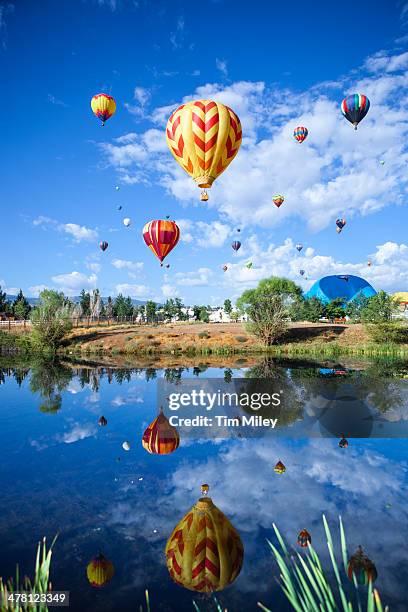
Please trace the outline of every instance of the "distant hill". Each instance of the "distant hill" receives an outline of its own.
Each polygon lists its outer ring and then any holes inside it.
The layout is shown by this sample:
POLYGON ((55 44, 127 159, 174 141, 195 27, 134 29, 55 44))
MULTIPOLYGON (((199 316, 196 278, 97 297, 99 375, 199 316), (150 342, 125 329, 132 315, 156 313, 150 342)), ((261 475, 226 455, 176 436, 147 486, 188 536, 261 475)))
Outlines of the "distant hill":
MULTIPOLYGON (((35 306, 39 302, 39 298, 37 297, 29 297, 25 296, 27 300, 31 306, 35 306)), ((145 305, 147 300, 143 301, 135 299, 132 299, 132 303, 134 306, 145 305)), ((70 300, 75 303, 79 303, 80 301, 80 296, 73 296, 75 297, 70 297, 70 300)), ((13 302, 16 298, 16 296, 7 294, 7 300, 11 302, 13 302)), ((106 304, 108 297, 102 297, 103 302, 106 304)))

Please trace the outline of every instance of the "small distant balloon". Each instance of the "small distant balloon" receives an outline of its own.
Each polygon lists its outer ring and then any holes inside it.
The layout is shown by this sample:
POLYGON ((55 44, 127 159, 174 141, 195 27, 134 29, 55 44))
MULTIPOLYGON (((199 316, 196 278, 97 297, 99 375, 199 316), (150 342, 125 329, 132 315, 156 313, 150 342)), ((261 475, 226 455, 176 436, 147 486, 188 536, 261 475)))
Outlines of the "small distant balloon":
POLYGON ((101 426, 106 426, 107 424, 107 419, 103 416, 101 416, 98 421, 98 425, 101 426))
POLYGON ((251 269, 253 267, 253 263, 250 261, 246 263, 246 267, 247 269, 251 269))
POLYGON ((385 161, 384 160, 380 160, 380 165, 385 165, 385 161))
POLYGON ((369 260, 368 259, 367 266, 370 267, 372 266, 372 262, 369 260))
POLYGON ((295 247, 298 251, 298 252, 302 251, 303 247, 304 246, 300 243, 297 243, 295 246, 295 247))
POLYGON ((131 224, 131 219, 129 218, 125 218, 124 220, 123 218, 123 223, 125 227, 129 227, 131 224))
POLYGON ((241 231, 241 229, 239 228, 237 228, 237 232, 240 233, 241 231))
POLYGON ((228 269, 228 266, 227 265, 223 265, 222 268, 222 269, 225 273, 228 269))
POLYGON ((343 433, 341 438, 338 444, 340 448, 347 448, 348 446, 348 441, 344 436, 344 434, 343 433))
POLYGON ((273 201, 275 205, 279 208, 283 203, 285 199, 283 195, 278 194, 273 196, 273 201))
POLYGON ((128 441, 124 441, 122 445, 122 447, 125 451, 129 451, 130 449, 130 443, 128 441))
POLYGON ((236 251, 238 251, 239 250, 241 246, 241 242, 239 241, 233 241, 231 245, 233 250, 236 251))
POLYGON ((302 276, 304 276, 305 272, 305 270, 301 269, 300 271, 299 269, 299 274, 302 276))
POLYGON ((107 250, 108 246, 108 242, 104 241, 101 241, 99 247, 100 245, 100 248, 103 252, 107 250))
POLYGON ((121 211, 123 207, 121 206, 123 205, 118 205, 117 208, 118 211, 121 211))
POLYGON ((119 191, 120 190, 120 186, 116 185, 115 188, 116 191, 119 191))
POLYGON ((307 138, 308 134, 308 130, 305 126, 299 126, 294 129, 293 137, 300 143, 301 143, 307 138))

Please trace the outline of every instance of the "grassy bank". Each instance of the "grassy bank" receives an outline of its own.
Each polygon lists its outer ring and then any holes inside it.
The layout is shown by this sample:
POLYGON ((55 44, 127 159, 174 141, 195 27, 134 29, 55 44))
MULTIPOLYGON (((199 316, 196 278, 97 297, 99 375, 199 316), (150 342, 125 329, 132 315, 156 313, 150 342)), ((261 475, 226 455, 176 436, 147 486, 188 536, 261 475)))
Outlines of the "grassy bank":
MULTIPOLYGON (((199 323, 193 324, 179 323, 156 326, 121 325, 117 326, 83 327, 72 330, 64 341, 59 353, 78 356, 99 355, 150 356, 156 358, 162 355, 182 355, 186 357, 270 354, 278 356, 310 356, 335 357, 343 355, 375 357, 379 356, 408 357, 408 344, 374 343, 363 326, 356 324, 319 324, 305 323, 291 324, 286 335, 281 343, 267 348, 256 338, 247 332, 243 323, 210 324, 199 323)), ((25 334, 0 332, 0 346, 3 352, 30 352, 29 336, 25 334)))

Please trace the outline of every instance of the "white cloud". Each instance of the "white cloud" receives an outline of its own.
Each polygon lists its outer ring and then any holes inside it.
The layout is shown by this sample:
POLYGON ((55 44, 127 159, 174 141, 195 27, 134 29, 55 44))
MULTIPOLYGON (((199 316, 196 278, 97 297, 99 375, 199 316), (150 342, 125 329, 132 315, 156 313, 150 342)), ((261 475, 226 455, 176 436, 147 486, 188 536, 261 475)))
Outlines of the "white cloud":
POLYGON ((75 442, 94 436, 96 433, 96 428, 94 425, 88 424, 83 425, 79 424, 75 424, 71 431, 67 432, 58 438, 59 440, 67 444, 75 443, 75 442))
POLYGON ((68 106, 66 103, 52 95, 53 94, 48 94, 48 101, 54 105, 61 106, 67 108, 68 106))
POLYGON ((140 118, 144 118, 146 114, 146 109, 150 101, 151 93, 149 89, 138 86, 134 90, 134 99, 135 103, 131 104, 125 103, 124 105, 127 110, 134 116, 140 118))
POLYGON ((88 276, 80 272, 74 271, 70 273, 56 275, 52 277, 52 280, 57 287, 67 295, 72 296, 82 289, 89 290, 96 288, 98 279, 97 274, 92 274, 88 276))
POLYGON ((40 284, 39 285, 35 285, 31 286, 28 288, 29 294, 33 297, 38 297, 41 292, 46 289, 49 289, 48 285, 40 284))
POLYGON ((101 264, 100 264, 96 262, 88 262, 87 264, 86 262, 86 267, 90 270, 96 273, 99 273, 101 269, 101 264))
POLYGON ((118 259, 114 259, 113 261, 112 259, 112 265, 117 269, 121 270, 123 269, 133 271, 139 271, 143 269, 143 262, 135 262, 127 260, 118 259))
POLYGON ((87 241, 92 242, 97 240, 98 234, 97 230, 88 228, 75 223, 60 223, 57 221, 45 216, 41 215, 32 221, 35 227, 52 228, 56 229, 58 231, 66 234, 73 238, 75 242, 87 241))
POLYGON ((227 62, 225 59, 222 59, 216 58, 216 67, 224 77, 227 77, 228 75, 227 62))
POLYGON ((150 292, 149 288, 144 285, 138 285, 132 284, 125 283, 121 284, 116 284, 116 293, 126 296, 134 297, 135 298, 146 299, 150 292))
MULTIPOLYGON (((198 97, 215 98, 233 108, 240 118, 243 126, 243 145, 226 172, 219 177, 210 193, 209 206, 234 223, 270 228, 286 222, 296 216, 306 223, 312 231, 319 231, 327 227, 338 216, 352 217, 374 213, 391 204, 404 204, 408 190, 406 139, 408 128, 408 114, 406 103, 408 94, 408 53, 388 54, 382 52, 366 60, 366 67, 377 68, 367 77, 356 79, 356 72, 336 83, 322 83, 305 92, 278 91, 262 82, 236 82, 227 86, 217 83, 200 86, 179 103, 198 97), (343 94, 338 85, 345 93, 356 90, 365 92, 372 99, 372 107, 356 133, 340 113, 340 104, 343 94), (306 125, 310 131, 307 141, 300 145, 293 139, 293 129, 298 125, 306 125), (285 204, 278 211, 271 202, 274 192, 285 194, 285 204)), ((164 131, 156 131, 154 135, 155 150, 148 151, 148 138, 142 132, 127 152, 126 145, 119 142, 105 145, 109 163, 126 176, 127 182, 160 180, 170 194, 186 206, 198 201, 198 191, 193 182, 174 161, 166 149, 164 131), (150 162, 148 171, 145 162, 148 157, 150 162)), ((162 128, 178 103, 157 108, 151 112, 151 120, 162 128)))
POLYGON ((179 294, 176 288, 173 284, 168 283, 164 283, 161 288, 163 296, 163 297, 168 298, 173 298, 178 296, 179 294))
POLYGON ((181 47, 184 40, 184 30, 185 22, 183 16, 179 16, 177 19, 176 26, 175 30, 171 32, 170 37, 170 42, 173 50, 177 50, 181 47))
POLYGON ((182 286, 188 286, 192 287, 197 286, 207 286, 209 283, 213 273, 211 269, 202 267, 196 271, 190 272, 185 273, 179 272, 175 274, 176 284, 182 286))

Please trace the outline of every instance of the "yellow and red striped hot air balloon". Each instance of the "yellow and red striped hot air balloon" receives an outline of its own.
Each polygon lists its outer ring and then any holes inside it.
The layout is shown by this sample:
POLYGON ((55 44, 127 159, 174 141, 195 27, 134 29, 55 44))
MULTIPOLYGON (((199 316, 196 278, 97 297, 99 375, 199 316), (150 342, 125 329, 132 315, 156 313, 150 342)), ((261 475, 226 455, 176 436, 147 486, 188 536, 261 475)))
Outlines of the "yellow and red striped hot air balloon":
POLYGON ((152 454, 169 454, 175 451, 179 447, 180 439, 177 429, 171 425, 161 409, 159 414, 147 428, 144 433, 142 439, 142 445, 145 450, 152 454))
POLYGON ((244 551, 242 542, 238 533, 223 513, 217 508, 209 497, 202 497, 176 526, 167 542, 165 550, 167 567, 171 577, 178 584, 190 590, 207 593, 222 590, 234 581, 240 572, 243 562, 244 551))
POLYGON ((99 588, 103 586, 113 578, 114 572, 114 567, 111 561, 108 560, 104 555, 100 553, 99 555, 91 560, 87 566, 87 577, 90 583, 93 587, 99 588))
POLYGON ((174 221, 168 220, 153 220, 147 223, 146 223, 143 229, 143 237, 146 244, 158 258, 162 263, 164 259, 178 243, 180 235, 180 229, 174 221))
POLYGON ((113 97, 108 95, 109 94, 101 93, 94 96, 91 101, 91 108, 93 112, 101 121, 102 125, 115 113, 116 109, 116 103, 113 97))
POLYGON ((233 110, 221 103, 210 100, 195 100, 182 105, 172 113, 167 123, 166 132, 166 139, 169 149, 180 166, 193 178, 200 189, 206 189, 210 188, 215 179, 225 170, 237 154, 242 141, 242 130, 240 120, 233 110))

